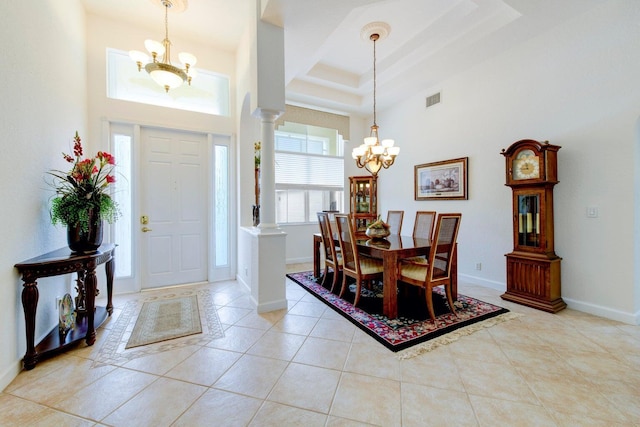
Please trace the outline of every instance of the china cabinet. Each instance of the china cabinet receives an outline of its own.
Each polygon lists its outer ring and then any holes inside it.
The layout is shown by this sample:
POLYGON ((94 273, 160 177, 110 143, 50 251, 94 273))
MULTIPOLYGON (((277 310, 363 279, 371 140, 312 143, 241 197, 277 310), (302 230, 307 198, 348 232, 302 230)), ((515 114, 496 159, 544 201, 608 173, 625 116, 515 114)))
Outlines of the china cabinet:
POLYGON ((377 219, 377 176, 353 176, 349 177, 350 183, 350 210, 354 223, 354 230, 358 233, 364 233, 368 225, 377 219))

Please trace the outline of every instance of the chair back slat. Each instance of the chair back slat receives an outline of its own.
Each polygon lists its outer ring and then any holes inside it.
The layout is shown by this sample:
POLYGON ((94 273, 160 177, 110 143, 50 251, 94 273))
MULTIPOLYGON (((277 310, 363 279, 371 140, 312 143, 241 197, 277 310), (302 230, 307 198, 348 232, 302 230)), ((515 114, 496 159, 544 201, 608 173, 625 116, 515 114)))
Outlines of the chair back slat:
POLYGON ((327 213, 321 212, 317 213, 324 251, 325 259, 333 262, 336 258, 335 249, 335 245, 333 239, 333 235, 330 224, 329 218, 327 213))
POLYGON ((433 235, 433 231, 436 217, 436 211, 417 211, 415 220, 414 224, 413 235, 414 238, 418 238, 431 239, 433 235))
POLYGON ((400 210, 389 210, 387 216, 387 223, 390 227, 390 234, 400 235, 402 226, 404 211, 400 210))
POLYGON ((348 270, 356 274, 359 274, 359 269, 358 256, 355 239, 355 234, 353 230, 353 226, 351 221, 350 214, 336 214, 335 216, 340 246, 342 254, 343 264, 343 269, 348 270))
POLYGON ((430 275, 432 280, 449 278, 451 273, 451 263, 461 219, 461 214, 439 214, 435 233, 429 258, 429 267, 431 270, 430 275))

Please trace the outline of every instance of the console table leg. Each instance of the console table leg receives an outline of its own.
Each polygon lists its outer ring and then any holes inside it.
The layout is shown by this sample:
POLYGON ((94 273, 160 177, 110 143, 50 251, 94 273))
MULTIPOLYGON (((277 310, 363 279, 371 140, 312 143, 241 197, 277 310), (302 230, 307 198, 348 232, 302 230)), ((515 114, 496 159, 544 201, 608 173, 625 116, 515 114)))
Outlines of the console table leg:
POLYGON ((96 339, 96 334, 94 326, 95 310, 95 299, 97 284, 97 280, 95 270, 96 265, 94 263, 89 266, 85 278, 85 295, 86 299, 85 302, 87 313, 87 322, 86 343, 90 346, 94 344, 96 339))
POLYGON ((112 293, 113 285, 113 281, 115 266, 115 249, 111 253, 111 258, 105 265, 106 278, 107 286, 107 296, 108 298, 106 308, 109 316, 111 316, 113 312, 112 293))
POLYGON ((22 294, 22 301, 25 319, 26 340, 27 348, 23 361, 25 370, 30 370, 34 368, 37 362, 37 354, 35 350, 35 330, 36 312, 39 296, 36 280, 32 282, 24 282, 22 294))

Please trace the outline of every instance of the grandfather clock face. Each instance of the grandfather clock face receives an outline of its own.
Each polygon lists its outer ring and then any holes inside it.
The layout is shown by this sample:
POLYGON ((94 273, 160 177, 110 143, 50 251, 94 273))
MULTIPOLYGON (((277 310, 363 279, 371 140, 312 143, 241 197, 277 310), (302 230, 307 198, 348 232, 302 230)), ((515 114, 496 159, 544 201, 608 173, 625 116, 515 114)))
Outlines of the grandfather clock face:
POLYGON ((512 170, 514 180, 519 180, 536 179, 540 177, 540 157, 535 154, 533 150, 525 149, 518 153, 513 161, 512 170))

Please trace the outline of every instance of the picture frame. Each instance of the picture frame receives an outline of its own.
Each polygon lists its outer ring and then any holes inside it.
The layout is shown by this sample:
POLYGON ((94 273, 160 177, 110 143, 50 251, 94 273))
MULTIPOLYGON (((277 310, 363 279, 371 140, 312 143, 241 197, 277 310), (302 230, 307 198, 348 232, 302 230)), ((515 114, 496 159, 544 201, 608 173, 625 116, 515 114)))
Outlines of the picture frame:
POLYGON ((468 157, 464 157, 454 159, 422 164, 414 166, 414 188, 415 200, 468 200, 468 177, 467 173, 468 161, 468 157))

